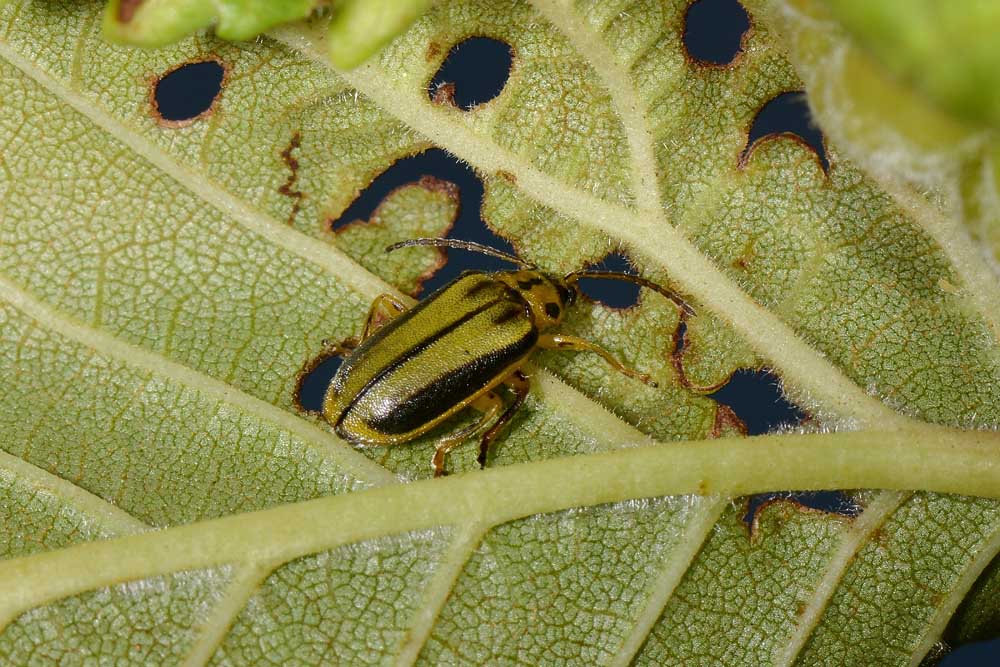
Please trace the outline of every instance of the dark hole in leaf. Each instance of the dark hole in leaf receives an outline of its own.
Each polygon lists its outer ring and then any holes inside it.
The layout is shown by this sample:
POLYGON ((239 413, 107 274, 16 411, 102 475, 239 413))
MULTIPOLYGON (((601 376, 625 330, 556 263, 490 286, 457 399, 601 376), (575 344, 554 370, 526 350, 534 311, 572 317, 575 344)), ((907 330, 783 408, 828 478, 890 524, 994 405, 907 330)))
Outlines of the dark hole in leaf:
POLYGON ((741 50, 743 36, 750 27, 749 15, 737 0, 698 0, 690 5, 686 15, 683 39, 689 56, 699 62, 716 65, 730 64, 741 50))
MULTIPOLYGON (((354 220, 368 218, 387 194, 399 186, 419 180, 423 176, 430 175, 458 186, 461 199, 459 215, 447 237, 472 241, 517 255, 510 243, 493 233, 481 219, 480 214, 484 191, 482 182, 471 168, 441 149, 431 149, 422 153, 398 160, 372 182, 331 226, 335 231, 354 220)), ((512 268, 510 263, 489 256, 458 249, 448 249, 448 263, 422 284, 421 294, 428 294, 452 280, 465 270, 496 271, 512 268)))
POLYGON ((683 317, 682 317, 678 325, 674 338, 674 346, 673 353, 676 355, 683 351, 685 344, 685 339, 687 332, 687 323, 683 317))
POLYGON ((748 502, 747 511, 743 518, 744 523, 751 527, 758 511, 768 503, 777 499, 790 499, 803 506, 825 512, 839 514, 844 516, 855 517, 861 512, 861 507, 849 496, 841 491, 817 491, 815 492, 778 492, 751 496, 748 502))
POLYGON ((432 100, 453 102, 459 108, 468 109, 491 100, 500 94, 507 82, 514 54, 507 43, 486 37, 472 37, 457 44, 451 50, 429 85, 429 95, 432 100), (451 84, 446 90, 441 87, 451 84))
POLYGON ((803 91, 782 93, 771 100, 760 109, 751 126, 744 155, 748 152, 755 142, 766 136, 787 133, 795 135, 814 150, 820 161, 824 171, 828 171, 829 164, 822 133, 813 120, 803 91))
POLYGON ((974 642, 960 646, 943 657, 940 662, 936 663, 936 667, 995 667, 1000 657, 1000 639, 995 639, 988 641, 974 642))
MULTIPOLYGON (((745 424, 748 435, 758 435, 770 432, 782 426, 790 426, 800 423, 807 416, 800 408, 789 401, 782 393, 780 379, 771 372, 764 370, 741 369, 736 371, 725 385, 710 395, 715 400, 730 407, 745 424)), ((860 511, 859 506, 848 496, 840 491, 821 491, 817 492, 778 492, 751 496, 743 520, 748 526, 752 524, 758 510, 769 501, 780 498, 790 498, 804 506, 823 511, 836 513, 848 516, 856 516, 860 511)))
MULTIPOLYGON (((622 281, 603 279, 584 279, 579 282, 580 290, 587 297, 608 307, 623 309, 635 306, 638 302, 641 288, 637 285, 622 281)), ((584 267, 588 269, 617 272, 635 275, 636 273, 625 254, 618 252, 607 254, 599 263, 584 267)))
POLYGON ((740 369, 733 373, 728 382, 709 396, 720 403, 729 406, 746 426, 748 435, 757 435, 767 433, 781 426, 788 426, 800 423, 805 417, 805 413, 785 398, 782 392, 780 379, 771 372, 764 370, 740 369))
POLYGON ((225 73, 225 67, 218 60, 207 60, 199 62, 187 63, 163 75, 155 84, 154 95, 155 107, 160 119, 168 123, 181 123, 195 119, 208 111, 220 93, 225 73))
POLYGON ((321 361, 311 369, 306 370, 300 379, 296 394, 296 400, 302 409, 312 412, 321 412, 325 392, 337 370, 344 359, 339 356, 333 356, 321 361))

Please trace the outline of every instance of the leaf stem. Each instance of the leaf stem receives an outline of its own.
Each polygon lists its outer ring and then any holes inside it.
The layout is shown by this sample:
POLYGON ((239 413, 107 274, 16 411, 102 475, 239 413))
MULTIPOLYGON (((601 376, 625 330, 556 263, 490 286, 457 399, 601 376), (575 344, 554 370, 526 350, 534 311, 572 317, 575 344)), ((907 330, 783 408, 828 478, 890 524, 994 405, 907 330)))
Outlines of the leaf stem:
POLYGON ((106 541, 94 542, 0 563, 0 618, 9 619, 35 606, 81 592, 136 579, 224 564, 280 562, 363 540, 446 525, 495 525, 534 514, 641 498, 683 494, 736 496, 779 489, 809 490, 851 488, 913 489, 1000 498, 1000 433, 949 429, 926 425, 918 428, 884 431, 773 435, 664 444, 517 465, 404 485, 392 485, 106 541))

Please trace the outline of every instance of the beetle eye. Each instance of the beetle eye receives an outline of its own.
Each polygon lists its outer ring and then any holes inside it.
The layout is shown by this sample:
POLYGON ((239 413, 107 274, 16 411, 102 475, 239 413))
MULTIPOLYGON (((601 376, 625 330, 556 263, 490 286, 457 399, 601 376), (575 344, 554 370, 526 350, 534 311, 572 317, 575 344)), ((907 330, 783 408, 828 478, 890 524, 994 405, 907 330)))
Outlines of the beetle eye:
POLYGON ((545 304, 544 308, 546 315, 551 319, 555 319, 559 317, 560 311, 558 304, 551 302, 545 304))

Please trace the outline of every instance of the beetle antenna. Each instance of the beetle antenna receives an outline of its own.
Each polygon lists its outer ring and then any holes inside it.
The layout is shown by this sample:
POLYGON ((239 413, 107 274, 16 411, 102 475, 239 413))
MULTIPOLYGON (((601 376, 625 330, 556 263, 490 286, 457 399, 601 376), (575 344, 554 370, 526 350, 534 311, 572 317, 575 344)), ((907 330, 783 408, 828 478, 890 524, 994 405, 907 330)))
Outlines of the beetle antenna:
POLYGON ((658 284, 638 276, 616 272, 602 271, 581 270, 572 272, 566 275, 563 279, 569 284, 575 286, 580 278, 610 279, 630 282, 650 289, 664 296, 673 302, 690 316, 695 316, 695 311, 682 297, 675 292, 658 284))
POLYGON ((387 253, 401 248, 417 246, 452 247, 480 253, 505 260, 526 268, 536 268, 536 267, 514 256, 484 245, 464 240, 444 238, 415 238, 390 245, 386 249, 387 253))

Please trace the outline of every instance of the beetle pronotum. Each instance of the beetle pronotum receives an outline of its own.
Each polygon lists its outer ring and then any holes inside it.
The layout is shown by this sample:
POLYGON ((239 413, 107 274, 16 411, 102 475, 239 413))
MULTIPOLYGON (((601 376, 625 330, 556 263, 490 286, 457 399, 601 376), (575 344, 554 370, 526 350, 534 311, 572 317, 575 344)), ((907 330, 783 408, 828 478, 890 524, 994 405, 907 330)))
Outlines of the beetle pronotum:
POLYGON ((596 352, 616 370, 655 387, 656 383, 648 376, 626 367, 599 346, 577 337, 546 332, 560 323, 566 308, 575 302, 580 278, 605 278, 631 282, 661 293, 690 314, 692 309, 675 293, 645 279, 622 273, 582 270, 560 277, 548 274, 518 258, 479 244, 451 239, 418 238, 388 246, 387 251, 414 246, 455 247, 498 257, 520 266, 517 270, 492 273, 466 271, 409 310, 389 294, 382 294, 372 303, 360 338, 346 340, 333 350, 346 356, 325 394, 322 414, 340 436, 357 445, 388 445, 409 442, 470 405, 483 415, 472 424, 440 439, 432 459, 435 477, 444 474, 446 453, 468 438, 480 436, 479 464, 483 467, 491 443, 523 404, 531 385, 521 367, 536 349, 596 352), (515 397, 507 408, 495 390, 501 384, 509 387, 515 397))

